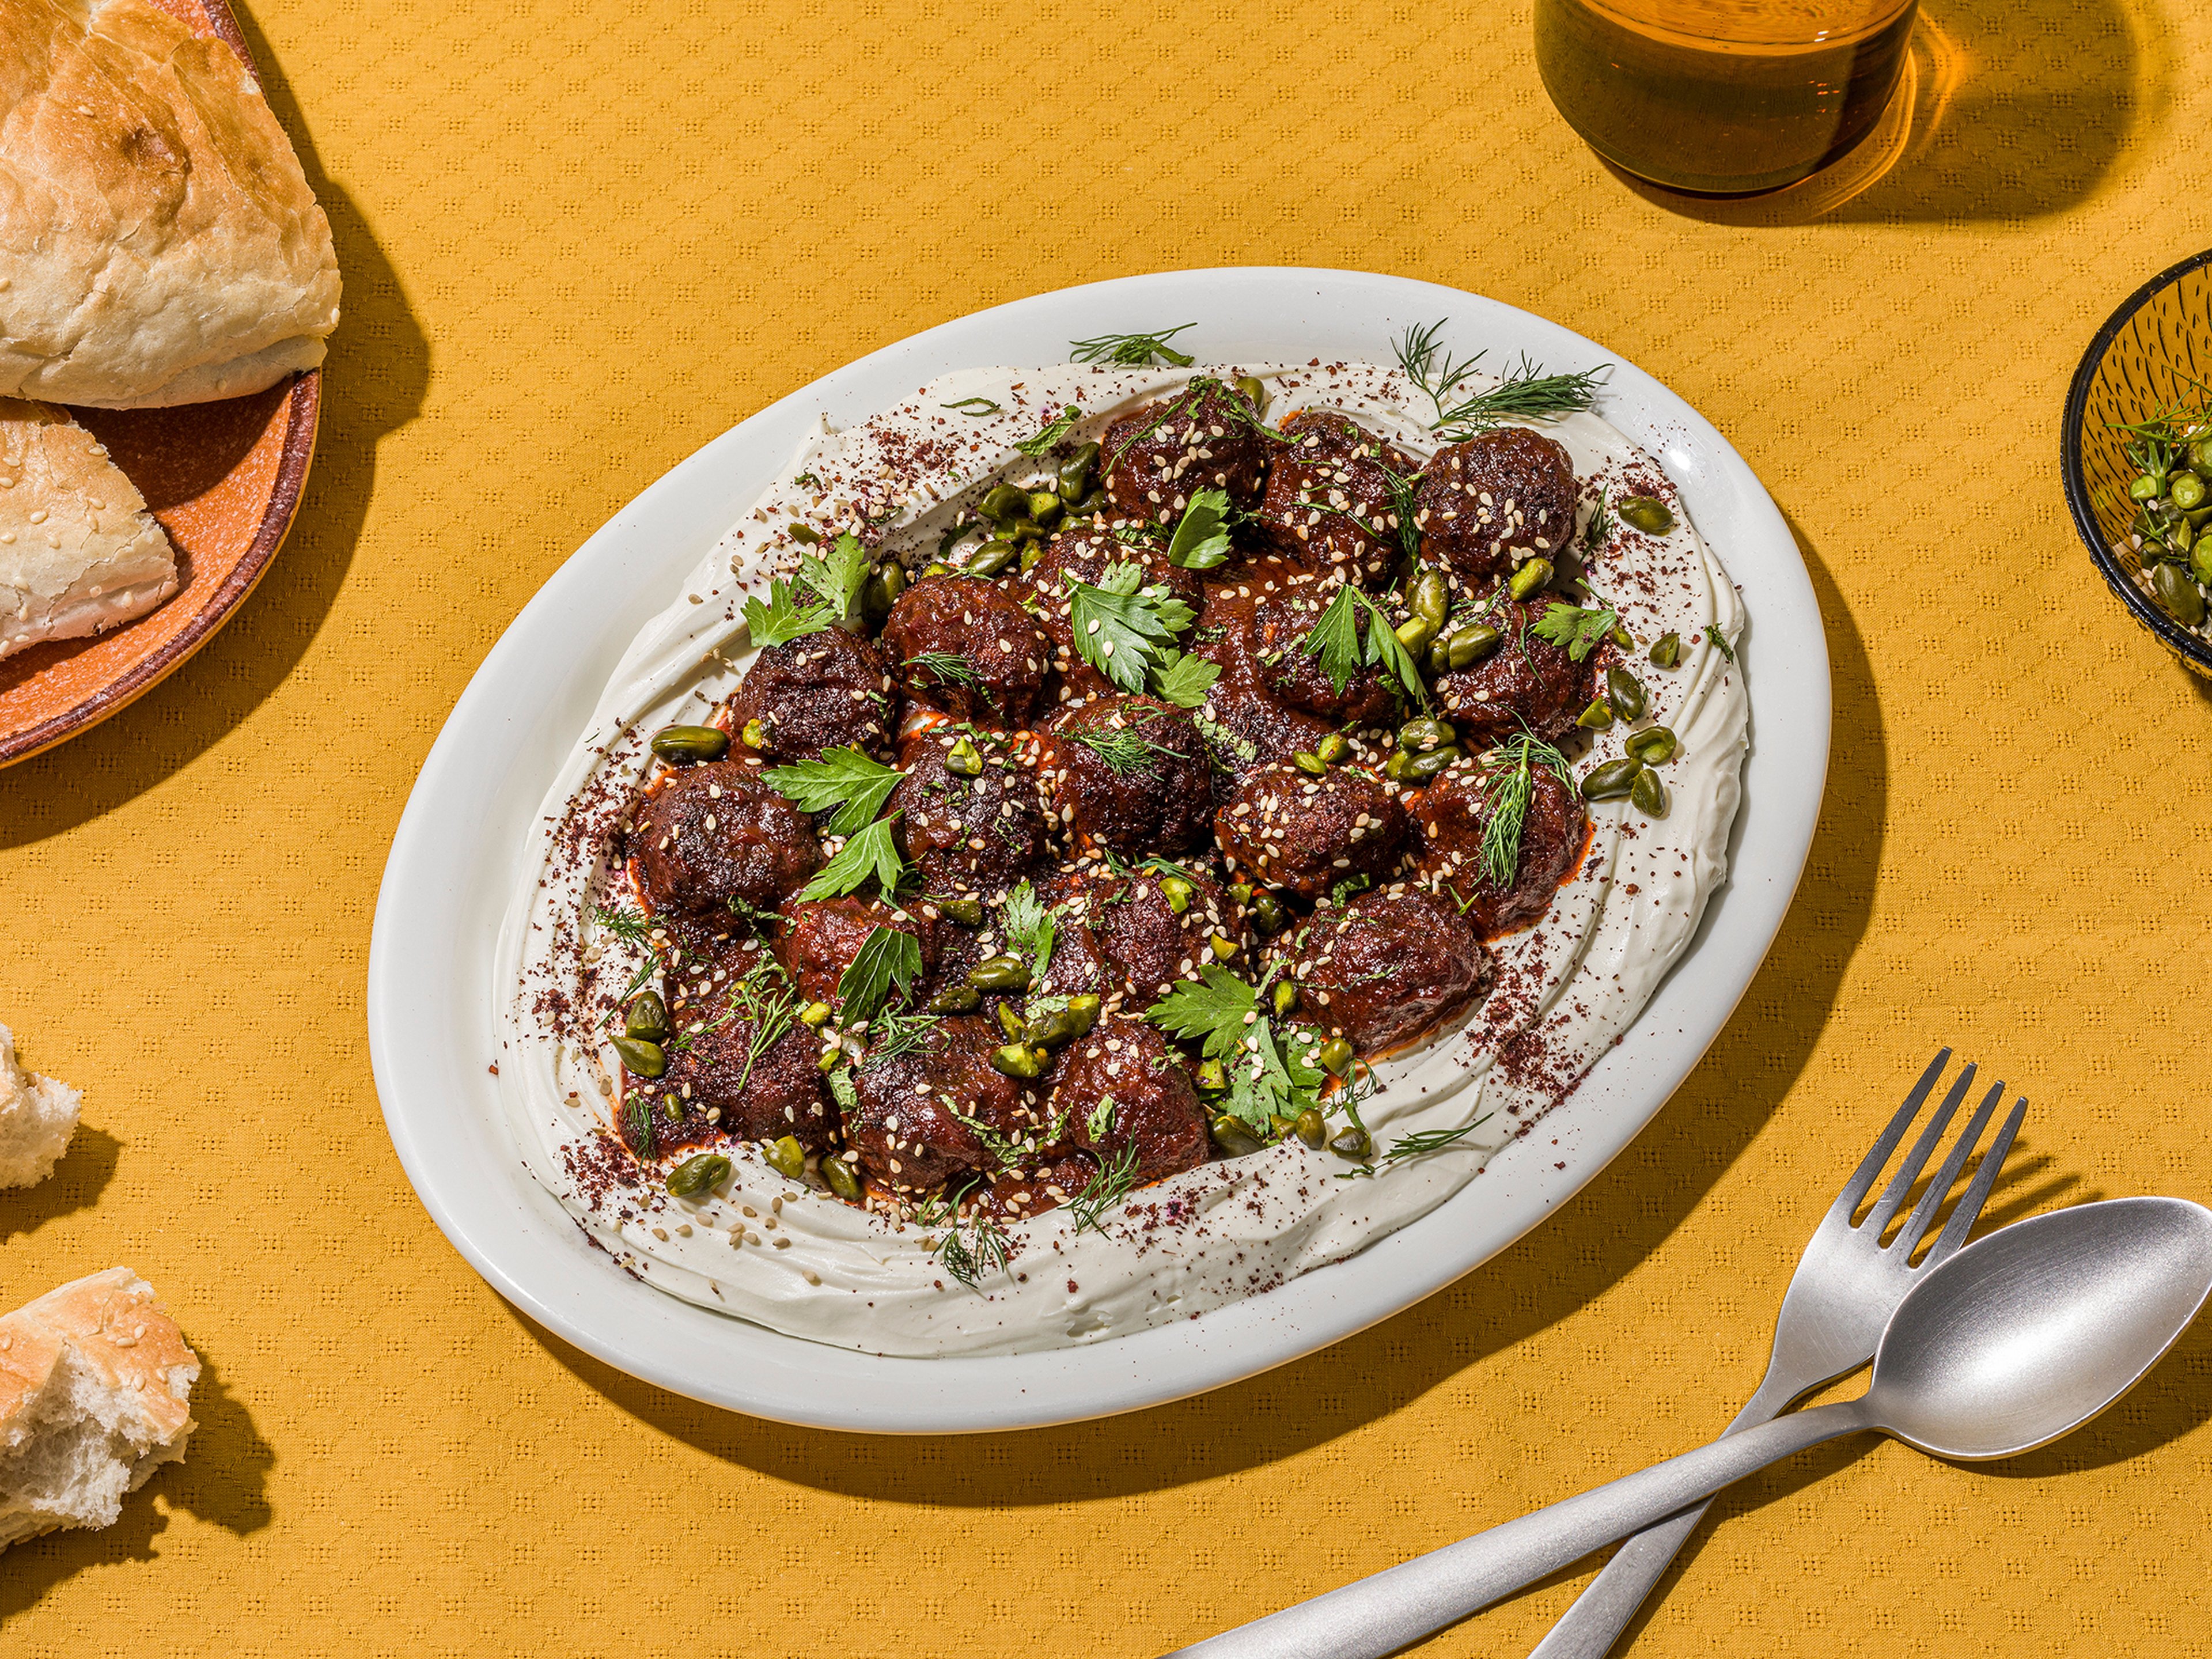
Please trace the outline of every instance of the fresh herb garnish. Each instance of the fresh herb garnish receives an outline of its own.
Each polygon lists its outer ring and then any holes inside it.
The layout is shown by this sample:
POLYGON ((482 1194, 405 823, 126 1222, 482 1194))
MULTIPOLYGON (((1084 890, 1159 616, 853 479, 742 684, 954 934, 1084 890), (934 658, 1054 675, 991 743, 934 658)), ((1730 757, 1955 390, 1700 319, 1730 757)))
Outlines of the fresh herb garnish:
POLYGON ((968 1236, 963 1237, 958 1219, 945 1234, 933 1252, 950 1275, 971 1289, 976 1288, 979 1279, 988 1273, 1005 1272, 1012 1258, 1012 1241, 994 1218, 979 1216, 968 1223, 968 1236))
POLYGON ((892 836, 898 813, 877 821, 851 836, 844 847, 797 896, 802 901, 836 897, 857 890, 872 877, 887 899, 893 896, 908 869, 892 836))
POLYGON ((823 604, 799 605, 792 585, 781 578, 771 581, 768 603, 763 605, 757 596, 747 596, 742 611, 752 644, 765 649, 833 627, 830 606, 823 604))
POLYGON ((1013 447, 1021 453, 1033 458, 1042 457, 1064 439, 1067 433, 1081 416, 1082 411, 1076 405, 1069 404, 1039 432, 1030 438, 1017 442, 1013 447))
POLYGON ((641 1090, 633 1089, 625 1103, 623 1114, 629 1130, 628 1139, 636 1156, 642 1159, 648 1159, 654 1156, 654 1133, 650 1100, 641 1090))
POLYGON ((598 927, 628 944, 641 945, 647 942, 653 929, 652 919, 639 911, 609 908, 603 906, 593 908, 592 918, 598 927))
POLYGON ((1284 1053, 1261 1001, 1261 988, 1237 977, 1216 963, 1203 966, 1200 981, 1182 981, 1146 1012, 1147 1019, 1177 1036, 1200 1042, 1204 1056, 1223 1061, 1232 1085, 1226 1109, 1255 1127, 1267 1127, 1274 1116, 1295 1116, 1317 1101, 1324 1073, 1307 1058, 1311 1044, 1284 1053))
POLYGON ((1093 1139, 1102 1139, 1111 1131, 1115 1119, 1116 1103, 1109 1092, 1102 1096, 1087 1117, 1085 1125, 1087 1132, 1093 1139))
POLYGON ((1384 1165, 1395 1164, 1403 1160, 1435 1152, 1455 1143, 1489 1120, 1495 1114, 1486 1113, 1482 1116, 1455 1129, 1422 1131, 1401 1138, 1386 1151, 1383 1159, 1384 1165))
POLYGON ((1146 1012, 1148 1020, 1176 1036, 1201 1042, 1204 1057, 1226 1061, 1239 1052, 1259 1014, 1257 988, 1216 963, 1204 964, 1200 981, 1180 982, 1146 1012))
POLYGON ((1025 878, 1009 893, 1003 909, 1003 923, 1007 943, 1013 951, 1030 958, 1032 983, 1042 980, 1050 963, 1056 934, 1055 912, 1044 905, 1030 883, 1025 878))
POLYGON ((1196 325, 1187 324, 1161 331, 1109 334, 1070 343, 1071 360, 1079 362, 1106 362, 1133 368, 1152 366, 1157 358, 1177 367, 1189 367, 1194 357, 1171 349, 1166 342, 1196 325))
POLYGON ((1480 350, 1468 359, 1455 362, 1441 345, 1439 336, 1449 318, 1423 327, 1408 326, 1404 335, 1392 343, 1400 369, 1416 387, 1430 397, 1437 418, 1433 425, 1442 425, 1445 419, 1443 399, 1464 380, 1486 353, 1480 350))
POLYGON ((1553 600, 1544 616, 1533 624, 1532 631, 1539 637, 1565 647, 1571 661, 1581 663, 1620 623, 1619 611, 1609 605, 1599 608, 1577 606, 1553 600))
POLYGON ((902 661, 902 668, 927 672, 942 684, 972 686, 980 684, 980 676, 971 661, 962 654, 942 651, 927 651, 902 661))
POLYGON ((1583 545, 1587 553, 1595 554, 1601 550, 1611 532, 1612 520, 1609 506, 1609 493, 1601 490, 1598 501, 1583 532, 1583 545))
POLYGON ((969 1129, 977 1140, 1004 1170, 1012 1170, 1021 1167, 1031 1148, 1024 1146, 1019 1137, 1011 1136, 996 1130, 978 1118, 962 1110, 948 1095, 940 1095, 939 1099, 951 1115, 969 1129))
POLYGON ((1112 1162, 1103 1162, 1080 1194, 1069 1200, 1067 1207, 1075 1219, 1077 1234, 1101 1226, 1107 1212, 1121 1201, 1135 1185, 1139 1162, 1134 1147, 1126 1147, 1112 1162))
POLYGON ((1300 642, 1300 649, 1319 655, 1321 667, 1340 695, 1364 667, 1385 668, 1404 696, 1427 705, 1428 690, 1409 652, 1397 638, 1382 609, 1367 594, 1347 582, 1340 586, 1321 617, 1300 642), (1363 639, 1358 620, 1363 609, 1368 617, 1363 639))
POLYGON ((862 1062, 863 1069, 872 1069, 876 1065, 918 1048, 941 1022, 941 1017, 929 1014, 891 1012, 882 1013, 872 1026, 872 1041, 862 1062))
POLYGON ((1154 695, 1174 706, 1186 710, 1201 708, 1221 672, 1218 664, 1188 653, 1165 653, 1152 676, 1154 695))
POLYGON ((872 558, 857 537, 848 532, 838 534, 829 556, 800 555, 799 574, 829 607, 833 618, 840 622, 852 619, 858 609, 860 595, 872 572, 872 558))
POLYGON ((828 1074, 828 1085, 842 1111, 848 1113, 856 1111, 860 1105, 857 1086, 848 1070, 840 1065, 828 1074))
POLYGON ((836 811, 827 827, 831 835, 851 836, 872 821, 904 775, 900 769, 884 765, 855 747, 842 746, 823 750, 818 759, 764 770, 762 779, 807 811, 836 811))
POLYGON ((1148 671, 1164 665, 1174 640, 1195 620, 1195 612, 1164 584, 1145 585, 1143 568, 1133 562, 1116 562, 1107 566, 1097 585, 1069 580, 1071 625, 1077 650, 1123 692, 1142 690, 1148 671))
POLYGON ((1079 729, 1069 733, 1071 738, 1091 751, 1116 777, 1126 779, 1138 776, 1158 777, 1159 769, 1156 756, 1180 758, 1178 753, 1151 740, 1140 729, 1126 726, 1079 729))
POLYGON ((671 1045, 678 1051, 691 1047, 699 1037, 720 1028, 741 1014, 747 1019, 750 1028, 745 1061, 734 1088, 742 1092, 758 1060, 793 1028, 799 1004, 781 965, 770 957, 756 964, 732 986, 722 1010, 710 1021, 693 1024, 671 1045))
POLYGON ((1735 651, 1717 624, 1706 624, 1702 630, 1705 638, 1719 650, 1726 660, 1732 665, 1736 661, 1735 651))
POLYGON ((865 1024, 882 1009, 895 985, 902 995, 908 992, 923 970, 919 943, 912 934, 881 924, 872 927, 851 962, 840 975, 836 988, 840 1022, 846 1026, 865 1024))
POLYGON ((1547 420, 1590 409, 1601 382, 1600 370, 1546 375, 1524 355, 1520 364, 1497 386, 1443 411, 1437 425, 1449 441, 1458 442, 1511 420, 1547 420))
POLYGON ((1231 510, 1226 490, 1210 487, 1194 492, 1167 549, 1169 562, 1176 568, 1203 570, 1217 568, 1226 562, 1231 551, 1226 527, 1231 510))
POLYGON ((1002 412, 1001 406, 992 400, 978 396, 972 396, 957 401, 942 403, 940 406, 975 417, 984 417, 1002 412))
POLYGON ((1540 764, 1571 788, 1572 778, 1567 760, 1555 747, 1525 731, 1492 752, 1487 761, 1494 767, 1487 788, 1487 817, 1481 844, 1481 863, 1486 880, 1501 892, 1510 890, 1517 878, 1526 817, 1534 796, 1534 769, 1540 764))

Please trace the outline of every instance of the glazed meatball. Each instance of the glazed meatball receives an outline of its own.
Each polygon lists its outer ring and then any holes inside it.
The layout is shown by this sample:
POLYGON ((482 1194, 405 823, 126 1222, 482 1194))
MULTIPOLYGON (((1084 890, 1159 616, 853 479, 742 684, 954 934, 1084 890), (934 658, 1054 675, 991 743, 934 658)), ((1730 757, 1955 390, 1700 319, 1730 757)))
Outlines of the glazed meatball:
POLYGON ((1048 805, 1077 848, 1103 847, 1127 858, 1181 851, 1203 839, 1212 800, 1206 748, 1188 714, 1148 697, 1115 696, 1061 708, 1044 725, 1047 756, 1041 772, 1048 805))
MULTIPOLYGON (((1091 519, 1063 529, 1051 538, 1023 586, 1054 649, 1053 665, 1060 679, 1060 700, 1075 701, 1111 692, 1113 684, 1076 650, 1070 616, 1070 580, 1097 586, 1109 564, 1134 563, 1143 570, 1145 586, 1160 584, 1196 611, 1203 604, 1202 585, 1197 573, 1170 565, 1166 556, 1167 538, 1155 531, 1156 540, 1129 543, 1113 534, 1115 526, 1091 519)), ((1137 520, 1116 520, 1120 527, 1130 528, 1137 520)))
MULTIPOLYGON (((1339 688, 1322 667, 1319 653, 1304 644, 1337 592, 1337 586, 1303 582, 1254 602, 1247 648, 1252 653, 1254 678, 1285 704, 1337 723, 1368 724, 1388 720, 1397 706, 1389 679, 1379 667, 1362 669, 1339 688)), ((1376 626, 1370 617, 1361 626, 1376 626)))
POLYGON ((1483 661, 1440 675, 1431 687, 1440 707, 1476 747, 1504 741, 1524 729, 1550 742, 1572 731, 1577 716, 1595 696, 1598 666, 1596 652, 1577 665, 1565 647, 1537 635, 1532 625, 1548 609, 1546 602, 1499 600, 1488 618, 1505 636, 1501 646, 1483 661))
POLYGON ((1380 877, 1393 868, 1407 830, 1405 814, 1389 787, 1372 774, 1356 767, 1333 768, 1317 777, 1278 762, 1256 769, 1242 780, 1232 799, 1216 813, 1214 830, 1232 873, 1242 872, 1255 884, 1274 887, 1308 899, 1326 896, 1337 883, 1361 876, 1380 877))
POLYGON ((1035 1144, 1042 1131, 1037 1086, 1001 1074, 988 1065, 989 1055, 1005 1041, 997 1024, 981 1016, 958 1016, 935 1022, 918 1045, 880 1060, 863 1061, 854 1079, 858 1101, 845 1120, 848 1143, 860 1152, 860 1167, 872 1182, 899 1193, 926 1191, 967 1171, 994 1172, 1001 1164, 975 1125, 1007 1150, 1035 1144))
POLYGON ((1506 425, 1439 450, 1428 466, 1415 499, 1425 557, 1480 584, 1511 570, 1538 554, 1555 559, 1575 536, 1577 492, 1570 457, 1557 441, 1528 428, 1506 425))
POLYGON ((749 722, 758 720, 763 738, 759 751, 780 762, 813 760, 826 748, 849 745, 888 762, 897 728, 898 690, 872 643, 841 628, 832 628, 762 650, 751 663, 731 705, 733 726, 742 732, 749 722))
POLYGON ((1438 1028, 1472 1005, 1488 980, 1488 958, 1473 926, 1450 904, 1415 890, 1385 889, 1363 894, 1344 907, 1321 911, 1295 936, 1290 969, 1301 988, 1302 1006, 1310 1018, 1346 1039, 1368 1057, 1401 1047, 1438 1028))
POLYGON ((635 1146, 639 1132, 637 1104, 649 1107, 655 1153, 731 1139, 750 1141, 793 1135, 809 1151, 830 1146, 838 1126, 837 1108, 824 1091, 815 1035, 793 1020, 793 991, 780 967, 761 945, 747 943, 669 973, 665 984, 671 1031, 667 1072, 659 1079, 627 1079, 624 1131, 635 1146))
POLYGON ((1482 847, 1497 788, 1493 773, 1475 763, 1457 764, 1404 802, 1413 827, 1413 873, 1421 884, 1453 901, 1483 939, 1494 938, 1543 915, 1561 884, 1571 874, 1588 838, 1589 820, 1578 793, 1548 767, 1530 763, 1528 799, 1521 834, 1516 879, 1501 890, 1487 876, 1482 847))
POLYGON ((877 926, 885 927, 916 939, 925 979, 936 971, 943 927, 916 909, 890 907, 879 899, 849 895, 824 900, 796 902, 787 907, 775 944, 776 955, 805 1003, 834 1001, 840 978, 877 926))
POLYGON ((1400 514, 1389 479, 1410 480, 1422 470, 1418 460, 1337 413, 1316 411, 1299 415, 1284 425, 1291 442, 1276 448, 1257 517, 1270 541, 1285 553, 1371 589, 1385 587, 1406 556, 1400 538, 1400 514))
POLYGON ((639 808, 629 842, 635 878, 647 908, 702 914, 726 909, 734 902, 770 911, 806 884, 823 862, 811 820, 798 806, 761 780, 754 768, 733 759, 670 769, 651 786, 639 808))
POLYGON ((1052 645, 1006 586, 956 575, 925 579, 907 588, 893 605, 882 632, 882 646, 894 672, 902 675, 908 696, 965 720, 1002 727, 1026 725, 1040 705, 1050 667, 1052 645), (946 665, 945 658, 958 659, 959 667, 946 665))
POLYGON ((1040 896, 1057 911, 1056 944, 1041 989, 1057 994, 1091 994, 1125 1000, 1131 1008, 1146 1009, 1180 981, 1196 979, 1212 956, 1209 942, 1218 935, 1242 945, 1245 929, 1218 882, 1195 868, 1177 878, 1180 910, 1166 887, 1169 873, 1147 868, 1119 874, 1099 863, 1067 866, 1041 885, 1040 896))
POLYGON ((1114 507, 1127 514, 1172 526, 1179 522, 1192 494, 1200 489, 1221 488, 1235 505, 1249 509, 1259 501, 1272 441, 1255 432, 1256 418, 1240 394, 1215 381, 1198 381, 1178 395, 1148 404, 1111 423, 1100 443, 1103 486, 1114 507))
POLYGON ((902 854, 915 864, 929 892, 944 896, 999 896, 1047 857, 1048 820, 1039 781, 1036 743, 1025 736, 1012 738, 984 730, 943 725, 912 733, 902 747, 901 762, 906 774, 886 805, 899 814, 893 833, 902 854))
POLYGON ((1106 1018, 1087 1036, 1061 1050, 1052 1072, 1051 1115, 1066 1121, 1069 1138, 1110 1169, 1133 1152, 1135 1180, 1146 1183, 1207 1161, 1209 1134, 1191 1079, 1161 1034, 1136 1015, 1122 1014, 1106 1018))

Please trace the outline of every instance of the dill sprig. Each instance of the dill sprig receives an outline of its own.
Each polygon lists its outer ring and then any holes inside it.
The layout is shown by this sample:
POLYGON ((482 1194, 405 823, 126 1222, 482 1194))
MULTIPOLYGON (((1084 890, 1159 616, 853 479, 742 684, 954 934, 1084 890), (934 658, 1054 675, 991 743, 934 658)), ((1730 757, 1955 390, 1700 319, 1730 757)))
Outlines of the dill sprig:
POLYGON ((887 1012, 879 1016, 872 1024, 872 1039, 861 1064, 863 1070, 872 1069, 876 1065, 919 1048, 940 1021, 940 1017, 922 1013, 887 1012))
POLYGON ((1078 730, 1070 734, 1073 740, 1092 751, 1115 776, 1122 779, 1158 776, 1159 769, 1155 756, 1174 757, 1176 752, 1151 740, 1140 730, 1124 727, 1078 730))
POLYGON ((1079 362, 1109 362, 1121 366, 1136 368, 1151 366, 1158 359, 1177 367, 1188 367, 1194 362, 1194 357, 1170 348, 1166 342, 1196 325, 1187 324, 1157 332, 1110 333, 1070 343, 1071 360, 1079 362))
POLYGON ((767 957, 750 969, 731 988, 722 1008, 711 1019, 692 1023, 669 1044, 672 1053, 690 1048, 703 1036, 723 1027, 742 1014, 750 1026, 745 1060, 735 1088, 742 1092, 757 1062, 793 1027, 799 1002, 780 963, 767 957))
POLYGON ((1597 504, 1583 531, 1582 540, 1585 552, 1594 554, 1601 550, 1611 532, 1612 518, 1609 507, 1609 492, 1601 490, 1597 504))
POLYGON ((1494 1114, 1486 1112, 1483 1116, 1455 1129, 1424 1131, 1407 1135, 1395 1142, 1384 1153, 1383 1162, 1386 1166, 1439 1151, 1455 1143, 1489 1120, 1494 1114))
POLYGON ((1524 355, 1519 365, 1495 386, 1443 411, 1436 427, 1449 441, 1461 441, 1510 420, 1548 420, 1590 409, 1601 382, 1599 370, 1546 375, 1524 355))
POLYGON ((596 926, 627 944, 642 946, 648 940, 653 925, 650 918, 637 910, 614 909, 600 905, 593 909, 592 920, 596 926))
POLYGON ((914 657, 904 659, 901 666, 908 670, 918 670, 930 674, 941 684, 972 686, 980 684, 980 677, 971 661, 962 654, 943 651, 926 651, 914 657))
POLYGON ((1481 862, 1486 878, 1501 892, 1510 890, 1517 878, 1526 819, 1533 798, 1534 768, 1540 765, 1553 772, 1563 783, 1571 785, 1571 774, 1565 757, 1555 747, 1524 731, 1487 757, 1494 768, 1486 801, 1488 813, 1481 844, 1481 862))
POLYGON ((984 417, 1002 412, 1001 405, 991 400, 977 395, 959 400, 940 404, 940 407, 953 410, 973 417, 984 417))
POLYGON ((1139 1163, 1134 1147, 1127 1147, 1110 1163, 1103 1163, 1082 1191, 1068 1202, 1067 1207, 1076 1221, 1078 1234, 1100 1226, 1107 1214, 1134 1188, 1139 1163))
POLYGON ((1443 399, 1471 373, 1486 352, 1479 351, 1471 357, 1455 362, 1441 345, 1439 336, 1449 318, 1424 327, 1408 326, 1404 335, 1392 343, 1400 369, 1413 384, 1431 398, 1437 418, 1434 425, 1443 425, 1446 418, 1443 399))
POLYGON ((993 1218, 982 1217, 967 1222, 968 1235, 964 1237, 957 1219, 940 1239, 934 1253, 950 1275, 972 1290, 986 1273, 1006 1271, 1012 1257, 1012 1239, 993 1218))

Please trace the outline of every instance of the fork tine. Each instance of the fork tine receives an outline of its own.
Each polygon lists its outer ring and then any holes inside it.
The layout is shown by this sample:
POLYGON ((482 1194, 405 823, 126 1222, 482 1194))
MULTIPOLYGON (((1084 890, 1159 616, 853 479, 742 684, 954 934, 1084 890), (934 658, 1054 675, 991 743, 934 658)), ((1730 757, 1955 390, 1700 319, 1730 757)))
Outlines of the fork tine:
POLYGON ((1983 1158, 1972 1183, 1922 1265, 1932 1266, 1960 1248, 1989 1196, 2023 1120, 2027 1101, 2021 1097, 1983 1158))
POLYGON ((1976 1075, 1976 1065, 1969 1061, 1952 1087, 1941 1108, 1936 1111, 1895 1173, 1864 1224, 1877 1239, 1899 1209, 1967 1092, 1976 1075))
POLYGON ((1908 1094, 1899 1109, 1842 1189, 1829 1213, 1829 1220, 1841 1217, 1846 1223, 1893 1152, 1951 1058, 1952 1049, 1942 1048, 1908 1094))
POLYGON ((1980 1139, 1995 1108, 2001 1103, 2007 1085, 2002 1080, 1993 1085, 1927 1188, 1893 1243, 1908 1261, 1916 1244, 1931 1224, 1969 1155, 1980 1139))

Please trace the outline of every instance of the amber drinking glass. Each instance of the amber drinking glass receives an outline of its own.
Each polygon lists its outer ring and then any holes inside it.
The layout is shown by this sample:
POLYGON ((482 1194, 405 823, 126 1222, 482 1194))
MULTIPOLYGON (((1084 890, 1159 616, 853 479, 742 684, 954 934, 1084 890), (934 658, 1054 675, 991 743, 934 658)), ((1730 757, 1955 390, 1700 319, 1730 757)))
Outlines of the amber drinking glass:
POLYGON ((1875 129, 1896 88, 1914 22, 1917 0, 1535 0, 1535 50, 1546 88, 1562 115, 1601 155, 1630 173, 1671 190, 1733 197, 1776 190, 1807 178, 1842 156, 1875 129))

